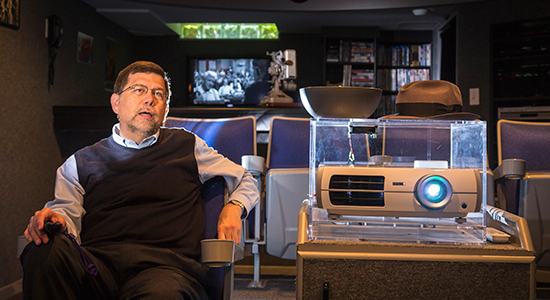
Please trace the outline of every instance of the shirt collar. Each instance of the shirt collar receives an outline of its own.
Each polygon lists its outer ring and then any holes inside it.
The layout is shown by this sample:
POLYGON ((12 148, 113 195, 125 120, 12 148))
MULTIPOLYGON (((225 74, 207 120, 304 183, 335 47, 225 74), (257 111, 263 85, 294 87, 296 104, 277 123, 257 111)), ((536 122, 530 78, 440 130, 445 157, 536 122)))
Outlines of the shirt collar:
POLYGON ((112 133, 114 141, 118 144, 127 148, 140 149, 151 146, 151 145, 155 144, 157 140, 160 133, 160 130, 158 131, 153 135, 144 139, 140 144, 135 143, 134 141, 129 139, 123 138, 120 134, 120 123, 118 123, 113 126, 112 133))

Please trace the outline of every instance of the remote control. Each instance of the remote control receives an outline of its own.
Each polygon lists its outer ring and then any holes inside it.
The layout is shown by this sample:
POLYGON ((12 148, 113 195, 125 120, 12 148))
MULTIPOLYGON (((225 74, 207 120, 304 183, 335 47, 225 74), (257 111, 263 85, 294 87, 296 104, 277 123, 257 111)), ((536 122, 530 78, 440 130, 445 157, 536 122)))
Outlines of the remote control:
POLYGON ((45 223, 45 231, 51 234, 57 234, 62 228, 62 224, 58 222, 53 222, 49 221, 45 223))
POLYGON ((494 243, 507 243, 510 237, 510 235, 506 233, 491 227, 487 227, 486 230, 486 235, 488 240, 494 243))

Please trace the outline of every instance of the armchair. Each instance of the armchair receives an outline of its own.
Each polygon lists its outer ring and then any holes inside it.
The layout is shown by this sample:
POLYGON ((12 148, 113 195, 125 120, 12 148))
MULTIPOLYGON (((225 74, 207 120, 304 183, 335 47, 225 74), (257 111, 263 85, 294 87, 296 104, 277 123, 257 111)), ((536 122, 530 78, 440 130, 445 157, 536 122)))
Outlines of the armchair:
POLYGON ((296 247, 298 214, 302 201, 308 197, 309 189, 309 152, 310 130, 310 119, 304 118, 272 117, 271 121, 267 159, 268 172, 266 178, 266 252, 271 255, 285 259, 296 260, 296 247))
POLYGON ((493 171, 497 186, 496 206, 518 215, 526 219, 530 230, 536 255, 537 267, 550 268, 550 260, 550 161, 548 154, 550 147, 550 123, 536 122, 524 122, 505 120, 501 120, 497 123, 498 167, 493 171))
MULTIPOLYGON (((205 219, 206 225, 205 238, 202 242, 202 262, 211 268, 212 275, 212 281, 208 291, 210 299, 231 299, 233 284, 233 267, 235 261, 243 258, 244 250, 232 241, 217 239, 217 225, 218 217, 226 201, 225 183, 223 177, 215 177, 204 183, 202 192, 205 202, 205 219)), ((239 164, 242 155, 256 155, 255 117, 246 117, 242 118, 210 120, 202 119, 182 119, 169 117, 166 123, 166 127, 183 127, 194 132, 206 141, 208 145, 215 147, 220 153, 239 164)), ((17 256, 19 256, 27 244, 25 237, 19 237, 17 256)))
MULTIPOLYGON (((263 158, 256 156, 256 119, 252 116, 245 117, 206 119, 172 117, 167 117, 164 127, 171 127, 184 128, 196 134, 206 141, 207 145, 215 148, 218 152, 234 162, 247 167, 252 174, 258 181, 258 190, 261 190, 261 176, 264 170, 263 162, 263 158), (249 159, 251 155, 256 159, 249 159)), ((259 286, 259 246, 264 244, 260 231, 262 219, 261 214, 262 209, 261 204, 255 208, 250 212, 248 217, 243 223, 243 241, 252 245, 252 253, 254 256, 254 281, 251 286, 259 286)), ((216 219, 220 212, 214 214, 216 219)))
MULTIPOLYGON (((215 177, 206 182, 203 186, 202 192, 205 200, 205 219, 206 225, 205 240, 201 241, 202 263, 210 267, 212 275, 212 279, 208 292, 210 299, 230 300, 233 290, 234 262, 243 258, 244 250, 233 241, 216 239, 217 235, 217 227, 218 217, 224 205, 225 191, 225 186, 223 177, 215 177)), ((24 236, 19 236, 17 244, 17 259, 19 257, 28 243, 24 236)))

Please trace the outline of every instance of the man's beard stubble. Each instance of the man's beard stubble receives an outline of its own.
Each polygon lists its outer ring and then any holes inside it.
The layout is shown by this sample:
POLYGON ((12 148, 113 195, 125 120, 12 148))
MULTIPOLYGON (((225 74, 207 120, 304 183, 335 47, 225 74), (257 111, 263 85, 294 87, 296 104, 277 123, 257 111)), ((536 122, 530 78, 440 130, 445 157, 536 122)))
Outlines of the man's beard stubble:
POLYGON ((161 123, 157 120, 156 116, 153 116, 153 120, 152 120, 146 124, 148 125, 141 126, 138 124, 137 119, 140 115, 135 115, 128 123, 128 129, 134 132, 142 132, 146 138, 153 135, 160 129, 161 125, 161 123))

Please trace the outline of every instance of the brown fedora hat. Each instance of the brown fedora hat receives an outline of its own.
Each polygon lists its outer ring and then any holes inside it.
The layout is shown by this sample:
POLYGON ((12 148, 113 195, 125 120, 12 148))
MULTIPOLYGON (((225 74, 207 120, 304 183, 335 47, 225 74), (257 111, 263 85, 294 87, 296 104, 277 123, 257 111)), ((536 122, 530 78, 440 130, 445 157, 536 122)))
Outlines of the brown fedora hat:
POLYGON ((381 118, 420 118, 470 120, 480 119, 479 115, 471 113, 462 113, 462 96, 458 87, 454 84, 450 82, 442 80, 427 80, 411 82, 405 85, 400 89, 396 98, 396 114, 381 118))

